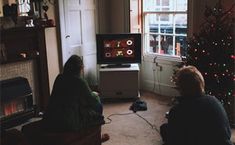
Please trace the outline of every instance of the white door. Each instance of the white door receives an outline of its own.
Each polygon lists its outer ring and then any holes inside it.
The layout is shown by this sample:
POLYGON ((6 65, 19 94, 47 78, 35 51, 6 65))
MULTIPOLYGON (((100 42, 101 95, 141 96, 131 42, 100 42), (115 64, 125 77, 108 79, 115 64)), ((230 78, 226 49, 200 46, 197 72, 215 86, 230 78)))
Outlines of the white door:
POLYGON ((95 84, 97 76, 96 67, 96 31, 98 27, 96 21, 97 15, 96 4, 96 0, 59 0, 60 27, 61 31, 62 57, 63 65, 71 55, 75 54, 83 57, 84 62, 85 66, 85 71, 84 69, 85 76, 88 80, 89 83, 95 84))
POLYGON ((82 42, 81 22, 81 9, 80 0, 59 0, 59 4, 60 24, 61 33, 62 53, 62 59, 63 65, 71 55, 75 54, 80 55, 81 48, 82 42))
POLYGON ((95 53, 94 49, 95 45, 95 35, 96 31, 95 18, 96 17, 95 12, 95 0, 59 0, 59 7, 61 34, 62 49, 63 65, 71 55, 76 54, 80 56, 82 56, 88 54, 95 53))

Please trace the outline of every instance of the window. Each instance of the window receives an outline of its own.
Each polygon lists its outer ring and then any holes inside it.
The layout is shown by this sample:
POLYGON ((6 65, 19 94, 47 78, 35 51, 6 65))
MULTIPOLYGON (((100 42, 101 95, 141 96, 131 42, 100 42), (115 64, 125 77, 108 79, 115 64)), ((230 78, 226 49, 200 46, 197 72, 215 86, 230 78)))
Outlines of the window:
POLYGON ((187 47, 186 43, 187 31, 187 6, 188 0, 143 0, 143 19, 144 25, 143 29, 144 37, 144 43, 145 53, 149 54, 150 53, 154 53, 159 55, 174 56, 178 57, 185 54, 187 47))

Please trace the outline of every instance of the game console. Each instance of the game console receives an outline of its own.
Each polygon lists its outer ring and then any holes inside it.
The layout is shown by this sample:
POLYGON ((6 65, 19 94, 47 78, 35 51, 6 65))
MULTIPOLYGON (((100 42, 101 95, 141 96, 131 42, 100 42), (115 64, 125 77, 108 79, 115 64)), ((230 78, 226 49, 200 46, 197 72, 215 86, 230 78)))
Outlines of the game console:
POLYGON ((130 107, 130 110, 134 111, 132 112, 142 111, 146 111, 147 109, 147 105, 145 101, 141 100, 137 100, 134 102, 133 103, 130 107))

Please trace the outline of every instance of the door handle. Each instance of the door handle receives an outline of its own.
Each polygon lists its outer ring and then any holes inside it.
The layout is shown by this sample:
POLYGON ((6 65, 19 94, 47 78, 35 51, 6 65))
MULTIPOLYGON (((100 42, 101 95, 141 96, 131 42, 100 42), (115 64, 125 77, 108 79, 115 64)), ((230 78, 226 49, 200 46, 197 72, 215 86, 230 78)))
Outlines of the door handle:
POLYGON ((70 36, 71 35, 66 35, 65 38, 69 38, 70 36))

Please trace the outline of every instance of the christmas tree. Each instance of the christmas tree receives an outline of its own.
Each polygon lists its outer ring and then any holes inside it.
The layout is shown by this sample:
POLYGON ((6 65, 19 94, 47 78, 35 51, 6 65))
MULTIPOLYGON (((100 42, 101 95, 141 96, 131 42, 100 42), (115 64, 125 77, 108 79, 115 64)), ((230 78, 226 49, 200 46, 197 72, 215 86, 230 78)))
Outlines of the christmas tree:
POLYGON ((188 41, 188 51, 185 64, 189 65, 193 65, 197 67, 201 72, 204 77, 206 85, 206 93, 215 96, 220 100, 228 114, 230 121, 233 122, 234 115, 233 109, 235 92, 234 89, 235 76, 234 69, 235 60, 234 47, 234 24, 235 20, 232 15, 232 11, 235 6, 235 3, 231 5, 231 8, 225 11, 222 6, 221 1, 220 1, 212 8, 206 6, 204 14, 206 22, 201 25, 201 29, 198 34, 194 34, 192 38, 188 41))

